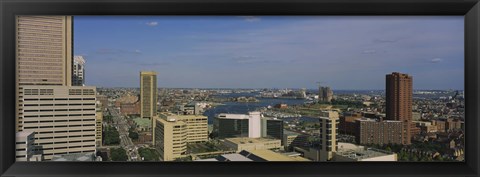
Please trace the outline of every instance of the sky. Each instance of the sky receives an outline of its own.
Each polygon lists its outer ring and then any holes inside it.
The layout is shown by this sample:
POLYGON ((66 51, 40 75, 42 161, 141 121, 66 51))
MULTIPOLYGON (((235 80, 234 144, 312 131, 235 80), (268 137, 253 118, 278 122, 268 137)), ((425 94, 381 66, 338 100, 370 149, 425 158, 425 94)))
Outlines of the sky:
POLYGON ((464 89, 464 16, 74 16, 74 55, 82 55, 86 61, 86 85, 101 87, 139 87, 139 71, 157 71, 158 87, 163 88, 316 88, 318 82, 335 90, 365 90, 370 89, 381 90, 385 89, 385 75, 394 72, 406 73, 413 76, 413 89, 464 89))

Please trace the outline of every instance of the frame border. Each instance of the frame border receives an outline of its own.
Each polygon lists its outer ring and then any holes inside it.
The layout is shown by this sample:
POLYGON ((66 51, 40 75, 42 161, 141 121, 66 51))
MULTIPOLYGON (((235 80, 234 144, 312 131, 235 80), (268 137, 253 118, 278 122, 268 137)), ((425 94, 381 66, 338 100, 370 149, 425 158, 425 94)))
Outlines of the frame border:
POLYGON ((102 1, 86 0, 0 0, 0 25, 1 33, 0 56, 0 158, 0 176, 184 176, 342 176, 457 176, 470 177, 479 176, 479 150, 479 106, 480 98, 478 92, 479 85, 480 33, 480 3, 476 0, 316 0, 227 0, 139 0, 106 0, 102 1), (15 98, 15 35, 15 15, 463 15, 465 19, 465 68, 466 116, 466 136, 467 140, 465 150, 468 155, 465 162, 445 162, 441 163, 423 162, 365 162, 361 163, 343 162, 314 163, 310 162, 275 162, 259 163, 237 162, 224 163, 220 162, 182 162, 141 162, 137 163, 125 162, 102 162, 98 163, 78 162, 51 162, 39 163, 15 162, 14 154, 15 148, 14 112, 15 98))

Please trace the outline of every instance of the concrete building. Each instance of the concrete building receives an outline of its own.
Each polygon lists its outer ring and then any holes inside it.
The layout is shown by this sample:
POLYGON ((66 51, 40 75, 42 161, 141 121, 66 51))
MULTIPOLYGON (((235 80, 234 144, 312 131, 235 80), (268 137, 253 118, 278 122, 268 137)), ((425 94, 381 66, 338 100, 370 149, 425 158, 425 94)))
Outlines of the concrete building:
POLYGON ((141 112, 140 110, 141 118, 147 118, 152 119, 155 115, 156 117, 157 109, 157 73, 155 72, 147 71, 143 71, 141 72, 140 73, 140 99, 141 103, 140 106, 141 112))
POLYGON ((228 138, 223 141, 223 144, 228 147, 236 151, 237 152, 239 152, 243 150, 253 150, 272 149, 276 149, 281 148, 281 140, 276 139, 262 138, 250 138, 242 137, 240 138, 228 138))
POLYGON ((17 64, 16 73, 16 95, 17 99, 16 120, 16 131, 23 131, 22 117, 18 114, 22 111, 19 109, 19 91, 21 86, 28 85, 47 85, 70 86, 72 77, 71 73, 72 61, 72 31, 73 21, 71 16, 17 16, 16 21, 16 60, 17 64))
POLYGON ((187 140, 186 138, 187 143, 191 143, 204 142, 208 141, 208 117, 199 115, 177 115, 170 113, 160 113, 158 116, 163 119, 167 120, 174 119, 178 121, 182 121, 186 123, 187 129, 187 140))
POLYGON ((35 145, 38 146, 37 152, 43 153, 46 160, 50 160, 54 155, 58 155, 74 153, 95 152, 96 130, 96 103, 95 98, 96 87, 64 86, 55 86, 25 85, 20 87, 19 91, 20 95, 19 104, 19 113, 22 126, 22 131, 31 131, 35 132, 35 145))
POLYGON ((34 154, 35 147, 34 142, 35 137, 33 136, 35 135, 34 132, 30 131, 24 131, 20 132, 17 132, 16 135, 16 161, 30 161, 30 159, 34 154))
POLYGON ((338 134, 339 116, 338 112, 332 111, 322 111, 320 114, 320 148, 319 146, 320 152, 320 161, 328 161, 332 160, 333 154, 338 148, 337 144, 338 140, 337 136, 338 134))
POLYGON ((216 115, 214 122, 214 129, 213 131, 218 133, 218 138, 222 139, 226 138, 241 137, 257 138, 262 137, 270 137, 278 139, 283 141, 283 120, 275 118, 269 117, 263 117, 260 112, 250 112, 247 114, 228 114, 224 113, 216 115))
POLYGON ((333 161, 343 161, 341 162, 350 161, 397 161, 397 154, 395 153, 373 148, 368 148, 363 146, 359 146, 349 143, 339 143, 339 148, 338 150, 335 154, 334 152, 333 161))
POLYGON ((265 137, 269 138, 280 139, 282 145, 284 144, 283 139, 284 131, 284 127, 283 120, 275 118, 264 117, 262 118, 261 119, 261 137, 265 137))
POLYGON ((72 85, 75 86, 85 86, 85 58, 84 60, 83 56, 74 56, 72 71, 72 85))
POLYGON ((103 116, 102 103, 99 101, 95 101, 97 102, 96 109, 96 116, 95 114, 96 120, 96 137, 95 135, 96 142, 96 146, 98 147, 102 146, 103 138, 102 134, 103 130, 103 116))
POLYGON ((402 131, 403 136, 402 144, 407 145, 411 144, 412 131, 418 131, 418 129, 414 129, 415 125, 412 123, 412 119, 413 115, 412 113, 413 91, 413 77, 408 75, 396 72, 392 72, 394 73, 386 75, 386 119, 405 122, 403 125, 404 127, 404 131, 402 131))
POLYGON ((353 112, 345 112, 342 117, 341 115, 340 118, 339 129, 340 133, 351 135, 354 135, 356 130, 355 125, 355 120, 362 118, 362 114, 361 113, 353 112))
POLYGON ((330 87, 319 87, 319 97, 318 95, 319 101, 324 102, 331 102, 331 101, 333 98, 333 92, 330 87))
POLYGON ((229 154, 225 154, 218 156, 214 158, 204 159, 194 160, 197 161, 210 161, 231 162, 229 161, 238 162, 258 162, 279 161, 309 161, 309 160, 299 156, 300 155, 294 155, 281 153, 277 153, 273 151, 269 150, 244 150, 238 153, 229 154))
POLYGON ((403 132, 405 122, 400 121, 386 120, 382 121, 374 119, 366 118, 356 119, 356 132, 355 136, 357 144, 390 144, 388 143, 395 144, 404 144, 404 139, 402 136, 406 135, 403 132))
POLYGON ((214 131, 218 132, 219 138, 224 139, 222 138, 240 137, 244 137, 257 138, 261 137, 262 132, 261 127, 261 112, 249 112, 249 114, 227 114, 223 113, 216 116, 214 124, 214 131))
POLYGON ((308 135, 284 130, 283 143, 284 149, 287 151, 291 151, 295 148, 293 147, 302 147, 307 146, 307 143, 308 135))
POLYGON ((108 97, 104 95, 99 95, 98 93, 96 97, 97 101, 99 101, 100 102, 102 106, 101 106, 103 111, 107 110, 106 109, 109 105, 108 97))
POLYGON ((141 103, 139 97, 131 94, 127 94, 115 100, 115 107, 120 108, 120 113, 127 116, 130 115, 140 115, 141 105, 141 103))
POLYGON ((182 121, 178 121, 175 119, 170 119, 166 120, 166 119, 154 117, 155 122, 154 135, 155 140, 154 144, 155 148, 160 154, 160 158, 164 161, 172 161, 178 158, 185 157, 187 148, 187 131, 188 129, 186 123, 182 121))

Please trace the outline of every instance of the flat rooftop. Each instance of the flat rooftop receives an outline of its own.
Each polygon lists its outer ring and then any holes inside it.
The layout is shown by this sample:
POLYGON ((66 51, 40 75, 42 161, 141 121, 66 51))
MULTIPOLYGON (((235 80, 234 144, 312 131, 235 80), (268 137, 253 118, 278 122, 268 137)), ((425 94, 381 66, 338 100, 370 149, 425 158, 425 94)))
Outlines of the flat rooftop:
POLYGON ((244 137, 241 137, 237 138, 227 138, 224 140, 237 144, 250 144, 261 143, 275 141, 280 141, 280 140, 268 138, 252 138, 244 137))
POLYGON ((96 157, 95 159, 94 153, 76 153, 72 154, 56 155, 53 156, 51 161, 95 161, 96 157))
POLYGON ((152 122, 151 121, 150 119, 142 118, 136 118, 132 120, 136 123, 134 124, 136 124, 141 127, 150 127, 152 122))
POLYGON ((252 155, 258 157, 267 161, 309 161, 309 160, 299 156, 295 156, 293 157, 289 156, 274 152, 270 150, 245 150, 240 153, 244 154, 247 157, 251 157, 252 155))
POLYGON ((359 160, 371 158, 384 156, 391 155, 394 153, 378 149, 370 148, 356 148, 354 149, 348 149, 344 150, 338 149, 340 150, 335 153, 338 155, 350 158, 351 159, 355 159, 359 160))

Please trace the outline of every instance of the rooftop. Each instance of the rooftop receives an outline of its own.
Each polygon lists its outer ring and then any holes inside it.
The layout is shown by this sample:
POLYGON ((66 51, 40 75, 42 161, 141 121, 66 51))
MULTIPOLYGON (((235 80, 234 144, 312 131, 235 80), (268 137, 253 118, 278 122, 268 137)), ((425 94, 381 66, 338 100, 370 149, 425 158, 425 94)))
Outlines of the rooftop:
POLYGON ((132 120, 136 123, 135 124, 141 127, 150 127, 151 125, 151 121, 150 119, 142 118, 136 118, 132 120))
POLYGON ((96 157, 95 157, 94 153, 76 153, 72 154, 56 155, 53 156, 51 161, 96 161, 96 157))
POLYGON ((254 160, 259 158, 268 161, 309 161, 309 160, 299 156, 295 156, 293 157, 274 152, 270 150, 245 150, 240 153, 242 154, 246 157, 254 160))
POLYGON ((275 141, 279 141, 281 140, 266 138, 252 138, 244 137, 241 137, 237 138, 227 138, 224 140, 237 144, 248 144, 261 143, 275 141))
POLYGON ((395 153, 373 148, 369 148, 362 146, 355 145, 350 143, 339 143, 339 148, 336 154, 342 156, 347 157, 351 159, 355 159, 359 160, 377 157, 391 155, 395 153))

